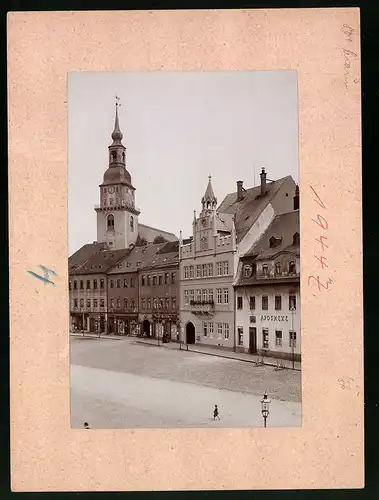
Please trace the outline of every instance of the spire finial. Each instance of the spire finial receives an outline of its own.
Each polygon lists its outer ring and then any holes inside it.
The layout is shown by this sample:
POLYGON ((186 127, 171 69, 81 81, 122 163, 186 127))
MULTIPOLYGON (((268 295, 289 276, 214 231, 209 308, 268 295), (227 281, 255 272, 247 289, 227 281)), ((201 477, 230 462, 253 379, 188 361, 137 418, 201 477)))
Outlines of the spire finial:
POLYGON ((121 142, 123 135, 120 129, 119 122, 118 111, 118 107, 121 106, 120 99, 119 95, 115 95, 115 121, 114 130, 111 137, 112 137, 114 143, 117 142, 121 142))

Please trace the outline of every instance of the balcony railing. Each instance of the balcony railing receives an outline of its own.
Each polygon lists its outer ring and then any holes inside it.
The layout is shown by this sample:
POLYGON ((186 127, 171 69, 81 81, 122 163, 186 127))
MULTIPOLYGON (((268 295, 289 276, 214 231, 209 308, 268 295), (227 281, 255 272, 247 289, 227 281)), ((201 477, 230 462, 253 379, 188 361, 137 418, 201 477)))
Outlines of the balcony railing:
POLYGON ((208 314, 213 312, 214 310, 214 301, 212 300, 203 300, 205 301, 199 300, 200 301, 195 300, 191 300, 190 303, 190 309, 193 314, 208 314))

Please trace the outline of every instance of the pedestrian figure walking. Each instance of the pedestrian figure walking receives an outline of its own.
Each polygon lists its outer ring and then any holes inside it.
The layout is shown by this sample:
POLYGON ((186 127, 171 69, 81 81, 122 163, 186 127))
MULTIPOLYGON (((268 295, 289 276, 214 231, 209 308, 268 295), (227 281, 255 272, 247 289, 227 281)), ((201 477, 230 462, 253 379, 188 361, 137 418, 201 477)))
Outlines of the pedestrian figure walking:
POLYGON ((84 422, 84 428, 86 429, 90 429, 88 422, 84 422))
POLYGON ((215 405, 214 412, 213 411, 214 417, 214 421, 217 417, 220 421, 219 410, 218 412, 218 407, 219 406, 215 405))

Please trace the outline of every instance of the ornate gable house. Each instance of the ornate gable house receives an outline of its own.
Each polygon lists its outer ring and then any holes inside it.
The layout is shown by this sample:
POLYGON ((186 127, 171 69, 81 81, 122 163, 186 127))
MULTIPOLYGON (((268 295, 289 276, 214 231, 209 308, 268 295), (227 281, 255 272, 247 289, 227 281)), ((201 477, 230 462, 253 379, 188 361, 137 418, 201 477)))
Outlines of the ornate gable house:
POLYGON ((267 180, 266 172, 262 168, 260 185, 249 189, 244 189, 242 180, 237 182, 237 191, 227 195, 217 209, 217 199, 214 193, 210 176, 206 191, 201 200, 202 209, 198 217, 194 211, 192 238, 185 241, 180 237, 180 305, 181 341, 188 343, 197 343, 236 349, 234 310, 235 301, 233 285, 238 267, 239 260, 263 234, 277 214, 283 213, 292 209, 292 197, 295 190, 295 181, 289 176, 273 181, 267 180))
POLYGON ((299 207, 299 191, 296 187, 293 211, 276 216, 264 234, 240 260, 235 286, 236 294, 236 315, 237 349, 246 352, 296 361, 300 361, 300 250, 299 207))

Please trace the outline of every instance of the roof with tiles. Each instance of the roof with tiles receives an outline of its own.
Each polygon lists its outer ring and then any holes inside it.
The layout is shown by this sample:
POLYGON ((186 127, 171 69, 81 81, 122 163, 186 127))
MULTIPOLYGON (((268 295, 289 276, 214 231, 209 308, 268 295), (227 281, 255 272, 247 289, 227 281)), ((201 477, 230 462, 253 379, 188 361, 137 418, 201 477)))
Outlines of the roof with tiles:
POLYGON ((179 251, 179 241, 175 241, 173 242, 169 242, 164 245, 157 253, 162 254, 176 252, 178 253, 179 251))
POLYGON ((73 254, 69 257, 68 261, 69 269, 69 275, 77 268, 84 263, 93 256, 106 248, 106 243, 92 242, 94 243, 84 245, 73 254))
POLYGON ((271 223, 264 234, 260 238, 245 255, 245 257, 253 256, 259 259, 267 259, 274 256, 280 252, 285 251, 289 251, 299 255, 300 253, 300 248, 299 244, 294 244, 294 234, 300 232, 299 210, 293 211, 276 216, 271 223), (274 246, 271 246, 270 241, 272 238, 276 240, 273 240, 274 246))
POLYGON ((179 265, 179 255, 177 251, 168 253, 158 253, 154 255, 141 266, 141 269, 147 270, 148 269, 152 269, 168 267, 177 266, 179 265))
POLYGON ((217 210, 220 215, 225 214, 233 214, 235 217, 235 224, 237 239, 238 242, 242 240, 246 234, 269 203, 275 196, 280 188, 287 179, 293 181, 290 175, 274 181, 267 182, 266 187, 266 194, 262 197, 260 196, 261 190, 260 185, 248 189, 244 189, 243 193, 244 197, 241 201, 237 201, 237 192, 231 193, 227 195, 219 206, 217 210))
POLYGON ((98 253, 94 255, 76 269, 73 273, 77 275, 94 274, 98 274, 105 273, 118 262, 132 251, 129 249, 121 249, 119 250, 103 250, 98 253))
POLYGON ((108 274, 116 274, 128 272, 137 272, 141 268, 143 264, 159 251, 164 248, 167 243, 160 243, 158 244, 150 244, 143 246, 135 246, 120 262, 116 262, 113 268, 108 270, 108 274))

